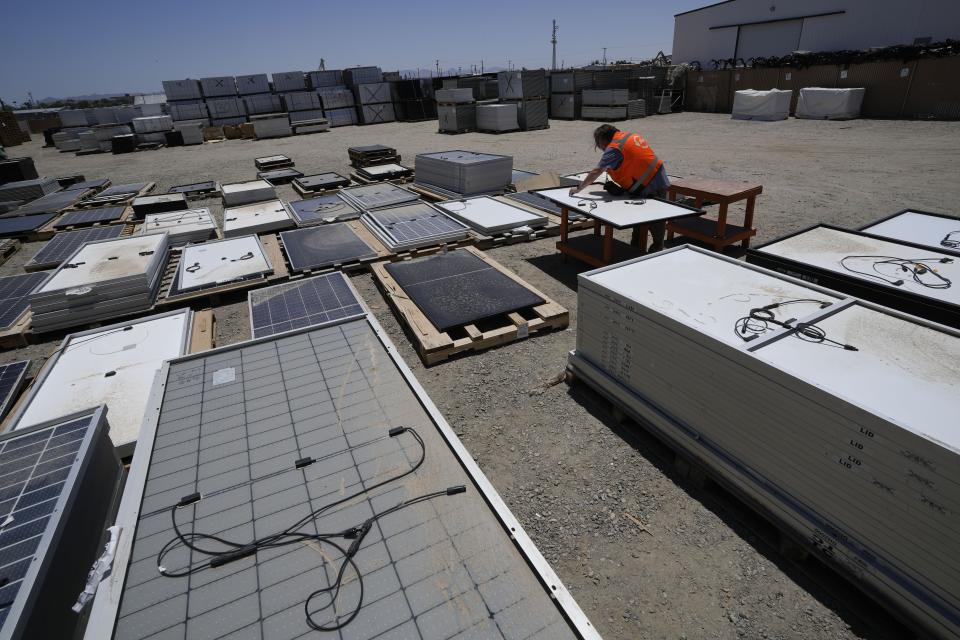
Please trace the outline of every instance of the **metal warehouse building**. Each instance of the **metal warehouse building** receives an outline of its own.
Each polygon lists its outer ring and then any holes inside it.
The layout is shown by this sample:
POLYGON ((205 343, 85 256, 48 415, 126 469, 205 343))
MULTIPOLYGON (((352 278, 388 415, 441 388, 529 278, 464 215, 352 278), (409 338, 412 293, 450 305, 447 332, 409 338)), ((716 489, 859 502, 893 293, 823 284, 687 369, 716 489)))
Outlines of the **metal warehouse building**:
POLYGON ((698 61, 705 66, 712 60, 780 56, 796 51, 825 51, 889 46, 903 44, 920 44, 960 38, 960 3, 956 0, 834 0, 727 0, 676 15, 673 45, 673 62, 678 63, 698 61))

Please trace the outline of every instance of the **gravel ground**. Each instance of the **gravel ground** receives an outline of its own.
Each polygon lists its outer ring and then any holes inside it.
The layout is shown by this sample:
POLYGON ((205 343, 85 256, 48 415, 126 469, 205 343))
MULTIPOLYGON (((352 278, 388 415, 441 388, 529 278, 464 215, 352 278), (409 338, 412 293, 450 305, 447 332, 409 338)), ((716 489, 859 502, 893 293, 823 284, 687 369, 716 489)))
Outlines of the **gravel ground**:
MULTIPOLYGON (((551 239, 490 250, 491 255, 570 310, 570 328, 425 369, 369 275, 358 275, 353 281, 414 372, 605 638, 893 638, 903 634, 876 605, 864 604, 855 590, 836 579, 818 580, 815 566, 792 564, 768 544, 762 523, 729 497, 681 478, 673 468, 669 451, 633 427, 617 425, 602 402, 585 390, 562 383, 566 353, 574 347, 577 322, 576 275, 585 267, 558 259, 551 239)), ((654 117, 627 124, 649 140, 672 174, 756 181, 765 185, 757 206, 758 242, 823 221, 852 227, 909 206, 935 211, 955 211, 960 189, 956 171, 960 157, 960 123, 875 121, 821 122, 794 120, 772 123, 739 122, 722 115, 688 113, 654 117)), ((435 122, 341 128, 322 134, 267 141, 241 140, 117 156, 107 154, 81 157, 40 148, 36 142, 8 150, 15 155, 32 155, 42 175, 84 174, 87 178, 110 177, 115 183, 153 179, 161 192, 174 185, 210 179, 228 181, 252 178, 254 157, 283 153, 295 159, 301 172, 348 171, 346 146, 375 143, 394 145, 411 165, 416 153, 456 148, 510 154, 517 168, 564 173, 588 169, 598 156, 589 142, 594 123, 553 121, 549 130, 501 135, 464 134, 455 138, 437 134, 435 122)), ((249 337, 245 302, 239 297, 216 309, 218 344, 229 344, 249 337)), ((60 337, 0 355, 0 362, 49 356, 60 337)), ((41 245, 31 242, 0 268, 0 275, 16 273, 41 245)), ((292 188, 282 187, 281 197, 295 199, 292 188)))

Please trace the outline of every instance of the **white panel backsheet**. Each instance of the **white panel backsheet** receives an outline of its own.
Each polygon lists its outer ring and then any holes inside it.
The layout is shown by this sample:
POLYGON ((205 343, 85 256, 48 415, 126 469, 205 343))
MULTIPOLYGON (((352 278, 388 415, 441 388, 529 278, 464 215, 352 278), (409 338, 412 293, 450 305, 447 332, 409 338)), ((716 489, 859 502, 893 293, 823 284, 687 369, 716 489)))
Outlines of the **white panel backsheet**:
POLYGON ((234 236, 252 232, 260 232, 288 228, 295 225, 286 208, 280 200, 269 200, 225 209, 223 227, 225 236, 234 236))
POLYGON ((864 232, 897 240, 914 243, 936 249, 942 248, 956 251, 960 250, 960 219, 946 217, 911 211, 907 211, 869 226, 862 228, 864 232))
POLYGON ((605 191, 600 183, 587 187, 574 196, 569 196, 569 187, 550 189, 535 192, 546 198, 570 209, 619 228, 629 227, 659 221, 686 217, 697 214, 689 209, 667 201, 652 199, 641 199, 634 196, 614 196, 605 191))
POLYGON ((186 246, 183 251, 178 277, 177 291, 186 291, 213 286, 272 272, 272 268, 258 237, 253 235, 186 246))
MULTIPOLYGON (((810 265, 875 285, 912 293, 921 296, 960 305, 960 259, 931 249, 921 249, 828 227, 817 227, 757 248, 759 252, 778 256, 801 263, 810 265), (916 282, 911 275, 896 264, 880 264, 886 258, 924 260, 922 264, 933 268, 939 276, 951 282, 947 288, 932 288, 916 282), (893 281, 902 281, 901 285, 893 285, 893 281), (940 264, 941 259, 950 260, 940 264)), ((928 273, 919 277, 926 283, 941 284, 940 279, 928 273)))
POLYGON ((495 233, 521 227, 542 227, 548 222, 546 217, 487 196, 442 202, 436 205, 455 218, 467 224, 479 232, 486 234, 495 233))
POLYGON ((108 407, 109 436, 116 446, 129 445, 137 440, 155 375, 164 361, 184 354, 192 317, 190 310, 182 310, 169 314, 153 316, 130 322, 67 336, 39 383, 14 428, 20 429, 102 404, 108 407))
POLYGON ((156 254, 164 250, 167 240, 162 234, 149 236, 135 236, 86 244, 70 260, 71 268, 61 267, 36 293, 43 293, 81 287, 88 287, 94 284, 148 273, 150 265, 157 260, 156 254))

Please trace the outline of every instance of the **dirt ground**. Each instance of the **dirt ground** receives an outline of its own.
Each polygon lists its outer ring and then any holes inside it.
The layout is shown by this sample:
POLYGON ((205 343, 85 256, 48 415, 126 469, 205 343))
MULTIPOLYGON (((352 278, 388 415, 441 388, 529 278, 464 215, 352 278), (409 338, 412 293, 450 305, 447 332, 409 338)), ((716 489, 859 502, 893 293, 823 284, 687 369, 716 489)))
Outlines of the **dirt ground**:
MULTIPOLYGON (((668 451, 634 427, 615 424, 605 406, 588 392, 561 383, 567 352, 575 346, 577 319, 576 275, 586 267, 559 259, 552 238, 490 250, 491 255, 570 310, 570 328, 425 369, 369 275, 358 275, 353 281, 414 372, 601 633, 607 638, 891 638, 903 635, 878 606, 866 603, 843 581, 817 578, 816 567, 789 562, 770 543, 760 522, 728 496, 679 477, 668 451)), ((825 122, 796 120, 768 123, 734 121, 723 115, 686 113, 637 120, 624 126, 645 135, 674 176, 696 176, 760 182, 765 189, 757 204, 758 242, 820 222, 854 226, 907 207, 956 213, 960 193, 960 123, 875 121, 825 122)), ((253 158, 280 153, 292 157, 302 172, 348 171, 346 147, 379 142, 396 147, 411 166, 416 153, 460 148, 513 155, 515 168, 560 174, 588 169, 598 159, 589 134, 596 123, 552 121, 550 130, 499 135, 468 134, 451 136, 437 134, 435 122, 339 128, 326 133, 268 141, 240 140, 116 156, 108 154, 81 157, 41 148, 37 142, 7 150, 13 155, 32 155, 41 175, 56 176, 79 173, 91 178, 109 177, 115 183, 153 180, 161 193, 178 184, 208 180, 231 181, 255 177, 253 158)), ((215 309, 220 346, 249 338, 245 296, 215 309)), ((62 336, 23 349, 0 352, 0 363, 49 356, 62 336)), ((42 243, 29 243, 0 268, 0 275, 16 274, 42 243)), ((282 198, 297 199, 290 186, 280 188, 282 198)))

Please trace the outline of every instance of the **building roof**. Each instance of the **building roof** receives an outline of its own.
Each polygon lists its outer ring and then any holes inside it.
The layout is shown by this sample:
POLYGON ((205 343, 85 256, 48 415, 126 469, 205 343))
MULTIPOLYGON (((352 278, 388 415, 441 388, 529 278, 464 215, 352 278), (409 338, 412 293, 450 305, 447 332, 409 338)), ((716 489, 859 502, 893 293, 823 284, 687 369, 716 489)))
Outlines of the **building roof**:
POLYGON ((730 3, 737 0, 721 0, 723 1, 713 3, 708 5, 676 14, 674 17, 676 17, 700 11, 717 6, 730 3))

